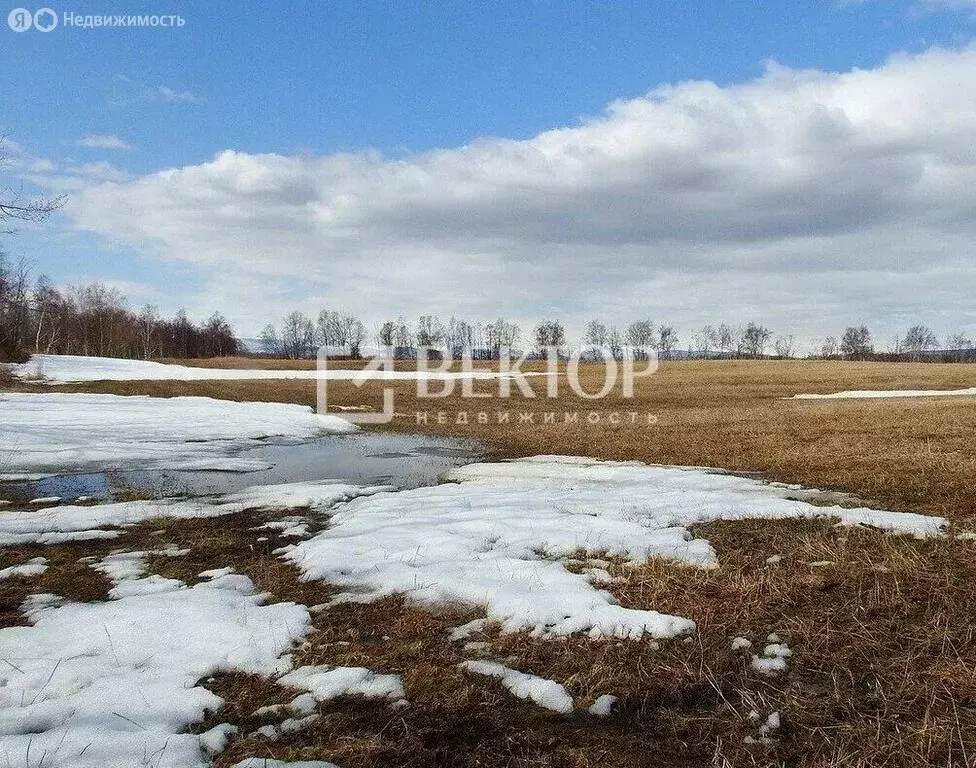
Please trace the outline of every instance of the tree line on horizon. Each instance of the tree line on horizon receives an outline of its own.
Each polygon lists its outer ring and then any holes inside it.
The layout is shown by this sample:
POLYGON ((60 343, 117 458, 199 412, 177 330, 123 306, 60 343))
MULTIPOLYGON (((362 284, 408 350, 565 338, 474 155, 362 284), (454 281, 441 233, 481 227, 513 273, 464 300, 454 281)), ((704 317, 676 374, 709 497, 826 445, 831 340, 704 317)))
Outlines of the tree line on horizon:
MULTIPOLYGON (((134 311, 119 289, 97 282, 66 288, 55 288, 44 275, 33 279, 26 261, 14 263, 0 250, 0 361, 22 361, 32 353, 134 358, 198 358, 237 355, 247 351, 219 311, 202 323, 193 323, 181 308, 173 317, 163 317, 152 304, 134 311)), ((290 312, 277 327, 270 323, 261 334, 262 353, 283 358, 298 359, 314 357, 320 345, 352 358, 361 357, 368 346, 391 348, 398 359, 415 359, 422 349, 434 357, 497 359, 504 354, 542 358, 551 348, 567 355, 570 343, 562 321, 545 319, 525 333, 519 324, 501 317, 489 322, 473 322, 452 317, 446 322, 428 313, 412 324, 401 317, 381 323, 371 334, 361 320, 350 313, 325 309, 314 319, 299 311, 290 312)), ((645 318, 620 327, 593 318, 579 343, 584 350, 603 349, 619 360, 627 349, 638 360, 655 354, 662 359, 790 359, 800 356, 793 335, 776 335, 760 323, 703 325, 683 348, 673 324, 656 324, 645 318)), ((942 345, 933 331, 924 325, 914 325, 883 350, 876 349, 870 330, 864 325, 848 327, 840 336, 827 336, 808 357, 840 360, 976 362, 976 343, 963 333, 948 335, 942 345)), ((594 350, 583 357, 598 358, 594 350)))
POLYGON ((243 350, 228 322, 218 311, 202 323, 193 323, 182 308, 171 318, 162 317, 155 306, 148 304, 133 312, 121 290, 98 282, 60 289, 43 276, 32 279, 30 267, 24 260, 14 264, 0 251, 0 361, 21 362, 33 353, 147 359, 167 357, 180 358, 196 358, 235 355, 243 350))
MULTIPOLYGON (((263 353, 291 359, 312 358, 322 345, 335 353, 358 359, 368 345, 391 349, 397 359, 415 359, 423 349, 429 356, 486 360, 498 359, 503 354, 525 354, 530 358, 544 357, 551 348, 565 354, 570 346, 564 326, 560 320, 543 320, 526 334, 518 323, 501 318, 488 322, 470 322, 453 316, 445 323, 437 315, 422 315, 413 325, 402 317, 381 323, 372 334, 357 316, 335 310, 323 309, 315 319, 299 310, 289 313, 279 325, 267 324, 260 336, 263 353)), ((672 324, 655 325, 650 319, 639 319, 622 328, 595 318, 588 323, 580 345, 585 350, 602 349, 619 360, 627 349, 638 360, 655 354, 662 359, 793 359, 800 355, 794 335, 777 335, 760 323, 705 325, 693 334, 684 348, 672 324)), ((948 336, 942 349, 938 338, 926 325, 913 325, 884 351, 876 350, 870 330, 863 325, 848 327, 840 337, 829 336, 807 357, 864 361, 976 361, 976 344, 962 332, 948 336)))

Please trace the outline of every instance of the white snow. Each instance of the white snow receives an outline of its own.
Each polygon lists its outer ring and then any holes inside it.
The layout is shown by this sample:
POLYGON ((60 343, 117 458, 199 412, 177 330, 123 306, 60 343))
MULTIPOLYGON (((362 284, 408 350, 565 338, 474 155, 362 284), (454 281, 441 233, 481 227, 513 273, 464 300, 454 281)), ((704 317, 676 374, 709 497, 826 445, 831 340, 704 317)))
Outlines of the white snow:
MULTIPOLYGON (((259 508, 275 511, 306 508, 318 511, 327 510, 339 501, 359 495, 364 495, 391 490, 391 486, 376 486, 362 487, 334 481, 321 481, 317 482, 300 482, 270 485, 254 486, 223 496, 222 503, 229 504, 240 504, 250 508, 259 508)), ((268 523, 267 527, 278 527, 268 523)))
POLYGON ((396 675, 378 674, 365 668, 353 667, 304 666, 290 672, 279 679, 277 683, 308 691, 318 701, 327 701, 341 696, 358 694, 370 698, 381 698, 393 701, 404 698, 404 692, 400 678, 396 675))
MULTIPOLYGON (((145 552, 137 551, 110 554, 92 566, 107 575, 114 585, 109 591, 109 596, 114 599, 131 596, 156 594, 178 590, 186 586, 183 582, 154 574, 143 577, 146 569, 145 552)), ((245 578, 245 584, 238 584, 238 591, 248 595, 253 591, 253 584, 245 578)), ((233 588, 233 585, 223 585, 227 588, 233 588)))
MULTIPOLYGON (((356 379, 403 380, 494 379, 513 375, 483 369, 452 372, 424 371, 370 371, 331 368, 324 370, 213 369, 172 364, 163 364, 151 361, 95 357, 48 355, 35 355, 26 363, 12 367, 13 374, 26 379, 43 379, 50 383, 85 382, 89 381, 168 380, 192 381, 197 380, 309 379, 348 380, 356 379)), ((524 376, 547 375, 543 373, 519 372, 524 376)))
POLYGON ((605 694, 598 697, 588 709, 589 714, 599 717, 605 717, 610 715, 613 707, 618 700, 617 696, 605 694))
POLYGON ((157 466, 161 469, 181 471, 204 471, 246 473, 270 469, 273 465, 269 462, 260 459, 229 457, 215 457, 180 461, 173 463, 163 463, 157 466))
POLYGON ((157 518, 206 518, 238 513, 248 509, 259 508, 278 509, 296 499, 303 499, 324 507, 357 495, 375 492, 379 489, 332 482, 318 483, 300 483, 296 491, 289 484, 254 487, 240 494, 233 494, 222 497, 184 500, 165 499, 161 500, 121 502, 97 505, 65 505, 41 509, 6 512, 0 516, 0 546, 36 543, 52 544, 66 541, 116 537, 119 532, 102 530, 105 526, 122 527, 157 518))
POLYGON ((47 497, 39 497, 33 499, 28 502, 30 505, 45 505, 56 504, 61 501, 61 497, 55 496, 51 496, 47 497))
MULTIPOLYGON (((271 437, 311 438, 332 432, 352 432, 358 428, 337 416, 319 415, 308 407, 288 404, 226 401, 200 397, 159 398, 92 394, 49 394, 7 393, 0 396, 0 465, 11 472, 52 470, 91 465, 106 468, 139 462, 144 467, 165 467, 192 461, 210 462, 256 444, 259 439, 271 437)), ((239 468, 244 465, 237 459, 233 465, 239 468)))
POLYGON ((733 651, 750 649, 752 646, 752 642, 742 636, 733 638, 730 646, 733 651))
POLYGON ((200 744, 203 749, 212 754, 222 752, 226 747, 230 736, 235 734, 239 731, 237 727, 228 723, 222 723, 199 735, 200 744))
POLYGON ((530 700, 539 706, 563 714, 567 714, 573 711, 573 700, 564 687, 554 681, 517 671, 494 662, 484 661, 464 661, 459 666, 463 669, 473 673, 498 679, 505 688, 516 697, 530 700))
POLYGON ((771 676, 786 670, 788 665, 787 659, 793 654, 786 644, 782 643, 777 640, 765 646, 761 655, 753 655, 751 665, 754 670, 764 675, 771 676))
MULTIPOLYGON (((301 567, 306 578, 322 579, 354 590, 338 600, 369 600, 401 591, 421 605, 461 603, 485 608, 487 619, 500 624, 502 633, 528 630, 541 637, 587 631, 594 637, 670 637, 694 630, 694 623, 684 618, 619 606, 607 592, 597 589, 586 574, 572 574, 558 558, 572 558, 580 549, 594 554, 606 552, 638 563, 655 556, 711 567, 718 562, 707 540, 693 538, 686 526, 716 520, 811 518, 833 516, 848 524, 863 522, 898 532, 940 534, 947 521, 939 518, 874 510, 816 506, 784 497, 791 492, 750 479, 700 470, 549 456, 511 462, 470 465, 447 473, 449 484, 357 498, 334 508, 328 529, 291 549, 285 557, 301 567)), ((451 636, 457 640, 484 625, 474 624, 456 630, 451 636)))
POLYGON ((803 400, 862 399, 913 397, 965 396, 976 396, 976 387, 958 389, 956 390, 860 390, 844 391, 828 394, 798 394, 786 399, 803 400))
POLYGON ((51 596, 39 596, 25 606, 34 625, 0 630, 0 657, 7 662, 0 671, 0 763, 11 768, 35 768, 44 754, 44 764, 68 768, 145 768, 202 768, 210 763, 200 749, 220 746, 213 730, 200 737, 182 731, 222 703, 217 696, 197 685, 197 681, 224 669, 269 675, 280 674, 290 666, 286 652, 312 628, 306 608, 288 602, 262 606, 264 596, 225 587, 214 581, 154 594, 138 594, 100 603, 64 603, 51 596))
POLYGON ((779 712, 775 711, 771 713, 762 722, 762 716, 754 710, 749 713, 749 719, 754 722, 761 722, 758 739, 749 735, 745 737, 744 742, 750 744, 769 744, 774 742, 773 737, 781 726, 781 717, 779 712))
POLYGON ((36 557, 22 564, 8 567, 0 569, 0 580, 6 579, 19 576, 33 576, 42 574, 48 569, 48 560, 43 557, 36 557))

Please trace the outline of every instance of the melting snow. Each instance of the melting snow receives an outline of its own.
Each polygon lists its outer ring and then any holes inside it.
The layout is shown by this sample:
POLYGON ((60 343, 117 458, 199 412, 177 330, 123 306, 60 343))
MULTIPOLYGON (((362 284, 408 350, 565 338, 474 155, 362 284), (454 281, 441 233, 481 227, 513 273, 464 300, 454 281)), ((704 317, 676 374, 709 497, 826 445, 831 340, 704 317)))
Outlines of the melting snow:
POLYGON ((315 484, 305 483, 296 484, 297 490, 289 485, 265 486, 248 489, 242 493, 211 499, 134 501, 94 505, 68 505, 0 514, 0 545, 19 545, 33 543, 52 544, 66 541, 116 537, 119 532, 100 530, 106 526, 127 526, 158 518, 205 518, 239 513, 247 509, 262 508, 274 509, 285 508, 297 499, 309 500, 314 495, 314 502, 322 508, 360 494, 367 494, 381 489, 331 482, 315 484))
MULTIPOLYGON (((6 628, 0 632, 0 657, 7 661, 0 673, 0 753, 4 765, 13 768, 36 766, 42 754, 46 763, 64 768, 145 768, 186 768, 209 765, 200 750, 218 745, 215 732, 201 737, 181 732, 222 703, 216 695, 197 685, 197 681, 224 669, 272 675, 288 669, 288 657, 281 658, 311 627, 307 609, 292 603, 264 604, 249 582, 247 591, 213 581, 153 594, 133 594, 101 603, 64 603, 50 596, 29 601, 26 607, 34 626, 6 628)), ((149 581, 131 578, 130 564, 117 557, 109 567, 121 583, 149 581)))
MULTIPOLYGON (((786 644, 776 641, 765 646, 761 655, 753 655, 751 665, 754 670, 764 675, 771 676, 786 670, 788 665, 787 659, 793 654, 786 644)), ((771 634, 771 638, 776 636, 771 634)))
MULTIPOLYGON (((571 573, 558 558, 570 558, 580 550, 610 553, 637 563, 658 556, 712 568, 718 562, 707 540, 693 538, 686 526, 716 520, 808 518, 834 516, 847 525, 863 522, 902 533, 939 534, 947 522, 940 518, 867 509, 816 506, 785 497, 791 492, 750 479, 700 470, 562 457, 538 457, 512 462, 471 465, 449 472, 446 479, 457 481, 433 487, 356 498, 335 508, 328 529, 291 549, 285 556, 301 567, 307 579, 321 579, 356 590, 339 600, 369 600, 400 591, 427 605, 458 603, 485 607, 487 619, 500 623, 503 633, 527 630, 545 636, 587 631, 593 636, 671 637, 694 629, 688 619, 618 606, 612 596, 589 583, 593 575, 571 573)), ((451 634, 457 640, 484 625, 472 623, 451 634)))
POLYGON ((23 564, 7 567, 0 570, 0 580, 18 576, 32 576, 39 575, 47 570, 48 566, 48 560, 43 557, 36 557, 23 564))
POLYGON ((914 397, 961 396, 976 396, 976 387, 956 390, 863 390, 843 391, 830 394, 799 394, 787 399, 802 400, 845 399, 866 399, 881 398, 914 397))
POLYGON ((617 696, 605 694, 598 697, 588 709, 589 714, 599 717, 605 717, 610 715, 613 707, 618 700, 617 696))
MULTIPOLYGON (((40 377, 51 383, 96 381, 157 380, 249 380, 314 379, 345 380, 360 378, 392 380, 445 379, 492 379, 507 375, 487 370, 458 372, 416 371, 374 371, 364 372, 354 369, 330 369, 322 372, 315 370, 212 369, 139 360, 94 357, 51 355, 35 355, 26 363, 12 367, 14 374, 23 378, 34 379, 40 377)), ((523 375, 540 375, 537 373, 523 373, 523 375)))
POLYGON ((51 470, 88 465, 108 467, 139 462, 152 467, 193 466, 187 462, 249 471, 257 467, 240 459, 213 463, 233 452, 256 444, 257 439, 271 437, 312 438, 330 432, 351 432, 358 428, 339 417, 316 414, 311 408, 290 404, 224 401, 201 397, 158 398, 93 394, 46 394, 6 393, 0 397, 0 466, 12 472, 51 470))
POLYGON ((464 661, 459 666, 463 669, 470 672, 499 679, 502 685, 514 696, 532 701, 539 706, 563 714, 567 714, 573 711, 573 701, 565 687, 551 680, 513 670, 500 664, 486 661, 464 661))
POLYGON ((403 699, 405 695, 400 678, 395 675, 378 674, 364 668, 350 667, 326 667, 304 666, 286 674, 278 680, 280 684, 302 689, 310 692, 317 701, 326 701, 344 695, 357 694, 372 698, 384 698, 392 700, 403 699))

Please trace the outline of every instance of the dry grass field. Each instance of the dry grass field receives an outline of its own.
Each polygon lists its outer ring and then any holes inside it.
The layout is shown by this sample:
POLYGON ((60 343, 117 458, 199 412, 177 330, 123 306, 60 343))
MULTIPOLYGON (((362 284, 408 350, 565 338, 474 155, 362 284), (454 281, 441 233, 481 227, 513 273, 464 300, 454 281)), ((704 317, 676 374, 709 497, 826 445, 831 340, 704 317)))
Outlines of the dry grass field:
MULTIPOLYGON (((976 540, 954 537, 924 540, 886 535, 867 527, 839 528, 827 522, 750 522, 701 525, 693 533, 711 540, 722 566, 711 571, 656 563, 634 568, 613 561, 607 570, 623 579, 608 586, 623 605, 660 610, 695 619, 700 630, 689 640, 657 643, 585 639, 540 640, 488 631, 471 639, 489 643, 487 654, 517 669, 560 681, 584 705, 605 691, 620 695, 619 707, 608 718, 557 715, 511 697, 495 683, 467 676, 456 667, 464 657, 446 630, 473 616, 462 612, 431 613, 393 598, 369 605, 346 605, 316 614, 315 632, 297 655, 297 662, 359 666, 402 676, 410 706, 404 709, 339 700, 320 707, 321 719, 308 729, 269 744, 252 732, 262 721, 253 710, 295 695, 260 678, 220 675, 206 684, 229 702, 200 729, 229 720, 251 733, 236 740, 216 763, 226 768, 247 754, 289 759, 329 759, 346 768, 381 766, 816 766, 974 766, 976 758, 976 540), (749 652, 731 649, 730 639, 742 635, 761 648, 771 632, 790 645, 788 672, 768 678, 751 670, 749 652), (779 711, 783 724, 768 743, 758 741, 760 721, 779 711)), ((559 398, 418 399, 414 382, 394 382, 397 416, 388 429, 477 438, 498 458, 553 453, 723 468, 852 494, 882 508, 946 516, 957 532, 976 526, 976 398, 803 401, 782 400, 793 394, 858 389, 962 388, 976 386, 976 366, 729 361, 665 364, 656 375, 638 381, 634 399, 583 400, 561 384, 559 398), (564 412, 599 413, 598 424, 564 423, 564 412), (498 411, 509 411, 510 424, 497 424, 498 411), (622 424, 610 423, 610 413, 623 413, 622 424), (518 423, 523 413, 533 413, 533 423, 518 423)), ((113 542, 69 544, 43 548, 54 566, 43 577, 45 590, 80 599, 98 598, 106 585, 79 572, 77 557, 116 548, 147 549, 170 543, 193 550, 184 558, 157 558, 151 570, 192 583, 203 569, 229 564, 281 600, 321 603, 334 591, 328 584, 300 582, 297 570, 271 554, 275 542, 261 542, 253 527, 263 519, 257 514, 214 520, 154 521, 132 529, 113 542)), ((307 381, 119 382, 61 386, 56 390, 315 403, 315 385, 307 381)), ((380 384, 332 383, 329 400, 345 406, 379 403, 380 384)), ((15 580, 0 584, 3 623, 18 623, 25 587, 15 580)), ((39 548, 0 550, 0 567, 34 556, 39 548)), ((597 390, 603 372, 594 367, 584 376, 586 389, 597 390)), ((497 382, 479 382, 475 391, 497 392, 497 382)), ((532 382, 541 395, 544 379, 532 382)))
MULTIPOLYGON (((782 399, 798 393, 822 393, 862 389, 958 389, 976 386, 976 367, 959 365, 864 363, 800 361, 712 361, 663 364, 656 374, 636 381, 633 399, 622 398, 618 389, 602 400, 586 400, 574 394, 562 379, 557 400, 545 397, 546 376, 526 380, 539 396, 527 399, 514 387, 510 398, 500 399, 497 381, 475 382, 474 392, 490 397, 463 398, 458 384, 453 396, 435 399, 418 398, 414 381, 372 382, 359 388, 345 381, 329 384, 329 401, 341 406, 379 405, 383 386, 394 387, 396 418, 385 429, 474 438, 483 441, 496 458, 560 453, 671 464, 711 466, 738 472, 757 472, 771 479, 849 492, 897 511, 915 511, 941 515, 962 522, 976 519, 976 500, 972 478, 976 477, 976 398, 909 398, 866 400, 791 401, 782 399), (584 423, 590 412, 601 414, 599 424, 584 423), (579 414, 580 423, 565 423, 566 412, 579 414), (496 413, 509 411, 509 424, 499 424, 496 413), (519 423, 519 414, 534 413, 533 423, 519 423), (486 412, 488 424, 478 424, 477 413, 486 412), (612 412, 620 414, 619 424, 609 423, 612 412), (554 414, 554 423, 545 423, 546 413, 554 414), (647 413, 656 418, 656 424, 647 424, 647 413), (640 414, 631 424, 629 412, 640 414), (418 413, 428 414, 418 423, 418 413)), ((315 406, 315 382, 296 380, 218 381, 101 382, 58 386, 57 391, 104 392, 166 396, 202 395, 224 399, 298 403, 315 406)), ((599 390, 605 375, 601 366, 585 366, 580 382, 587 393, 599 390)), ((252 361, 237 359, 223 363, 231 367, 251 365, 252 361)), ((526 370, 543 370, 537 363, 526 370)))

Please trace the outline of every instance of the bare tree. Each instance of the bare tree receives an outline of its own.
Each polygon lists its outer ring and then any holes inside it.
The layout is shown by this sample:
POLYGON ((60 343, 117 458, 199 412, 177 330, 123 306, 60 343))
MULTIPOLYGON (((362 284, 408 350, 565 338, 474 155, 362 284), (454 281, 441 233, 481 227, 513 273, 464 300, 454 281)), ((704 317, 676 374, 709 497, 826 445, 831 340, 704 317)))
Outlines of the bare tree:
POLYGON ((763 326, 750 321, 740 336, 740 351, 743 356, 756 359, 761 358, 765 353, 765 348, 773 334, 771 330, 763 326))
MULTIPOLYGON (((16 190, 9 188, 0 189, 0 224, 10 221, 37 222, 42 221, 64 206, 67 197, 63 196, 45 198, 24 196, 22 189, 16 190)), ((0 167, 8 165, 9 149, 5 137, 0 136, 0 167)), ((13 231, 5 228, 4 232, 8 233, 13 231)))
POLYGON ((825 338, 820 347, 819 352, 820 357, 827 359, 833 358, 839 356, 839 346, 837 338, 832 336, 829 336, 825 338))
POLYGON ((351 357, 358 358, 361 356, 361 349, 366 336, 366 327, 359 319, 351 315, 345 315, 342 320, 344 337, 351 357))
POLYGON ((605 347, 607 344, 608 330, 606 325, 598 319, 593 319, 588 323, 584 339, 584 343, 595 347, 605 347))
POLYGON ((640 359, 647 359, 651 349, 655 348, 656 343, 653 323, 648 319, 632 322, 628 327, 626 331, 626 340, 628 345, 632 348, 635 358, 640 359))
POLYGON ((796 349, 795 338, 791 333, 790 335, 780 336, 774 343, 774 348, 777 356, 784 359, 792 359, 795 355, 796 349))
POLYGON ((346 343, 346 330, 339 312, 332 310, 322 309, 319 314, 316 323, 316 329, 318 342, 325 347, 334 348, 344 347, 346 343))
POLYGON ((27 348, 30 337, 30 266, 23 258, 15 264, 11 263, 5 254, 0 250, 0 359, 19 359, 27 348))
POLYGON ((507 321, 503 318, 498 318, 493 323, 487 324, 484 328, 485 339, 489 349, 489 355, 496 359, 500 358, 502 350, 506 350, 506 354, 511 354, 512 350, 519 341, 521 334, 521 329, 516 323, 507 321))
POLYGON ((671 359, 674 350, 678 345, 678 337, 674 327, 670 325, 660 326, 659 333, 658 348, 663 359, 671 359))
POLYGON ((536 346, 540 353, 544 353, 549 349, 555 349, 558 357, 561 349, 566 343, 565 331, 562 323, 558 320, 544 320, 534 330, 536 346))
POLYGON ((46 277, 41 276, 38 280, 34 290, 33 303, 35 315, 34 348, 35 353, 49 353, 60 343, 67 333, 69 323, 68 319, 71 315, 71 308, 59 291, 50 285, 46 277))
POLYGON ((921 359, 925 352, 933 350, 938 347, 938 340, 934 333, 927 327, 923 325, 915 325, 908 330, 905 336, 898 344, 900 351, 908 355, 910 359, 917 361, 921 359))
POLYGON ((945 343, 947 351, 948 359, 958 362, 965 361, 975 357, 974 352, 974 344, 971 338, 965 332, 958 332, 947 337, 945 343))
POLYGON ((295 359, 310 357, 315 350, 316 342, 316 332, 315 325, 309 317, 300 311, 293 311, 284 319, 280 337, 283 354, 288 358, 295 359))
POLYGON ((607 338, 606 345, 613 359, 617 360, 622 359, 623 353, 623 337, 619 330, 616 326, 611 326, 607 332, 607 338))
POLYGON ((709 357, 712 350, 718 346, 719 342, 719 334, 713 326, 709 325, 705 325, 695 334, 694 339, 695 351, 702 357, 709 357))
POLYGON ((265 326, 260 335, 260 340, 264 351, 275 356, 284 356, 283 346, 275 325, 270 323, 265 326))
POLYGON ((873 354, 874 350, 871 333, 865 324, 858 327, 848 327, 841 338, 840 347, 840 353, 846 358, 852 360, 865 360, 873 354))
POLYGON ((717 332, 718 336, 718 346, 719 352, 725 355, 731 355, 735 348, 735 335, 731 326, 725 323, 719 325, 717 332))
POLYGON ((414 336, 409 326, 406 322, 403 317, 399 317, 394 325, 393 334, 393 344, 395 357, 400 358, 415 358, 414 336))
POLYGON ((157 333, 159 321, 159 313, 156 305, 146 304, 140 312, 139 317, 140 342, 142 349, 143 359, 148 360, 152 358, 157 345, 157 333))
POLYGON ((392 348, 394 344, 394 339, 396 326, 393 321, 385 321, 380 327, 377 332, 377 344, 382 347, 392 348))
POLYGON ((438 349, 444 345, 446 333, 443 325, 437 316, 431 315, 424 315, 419 318, 417 326, 416 342, 419 349, 438 349))
POLYGON ((475 343, 473 327, 467 322, 456 318, 452 316, 448 324, 446 332, 446 343, 451 357, 457 359, 473 354, 475 343))

